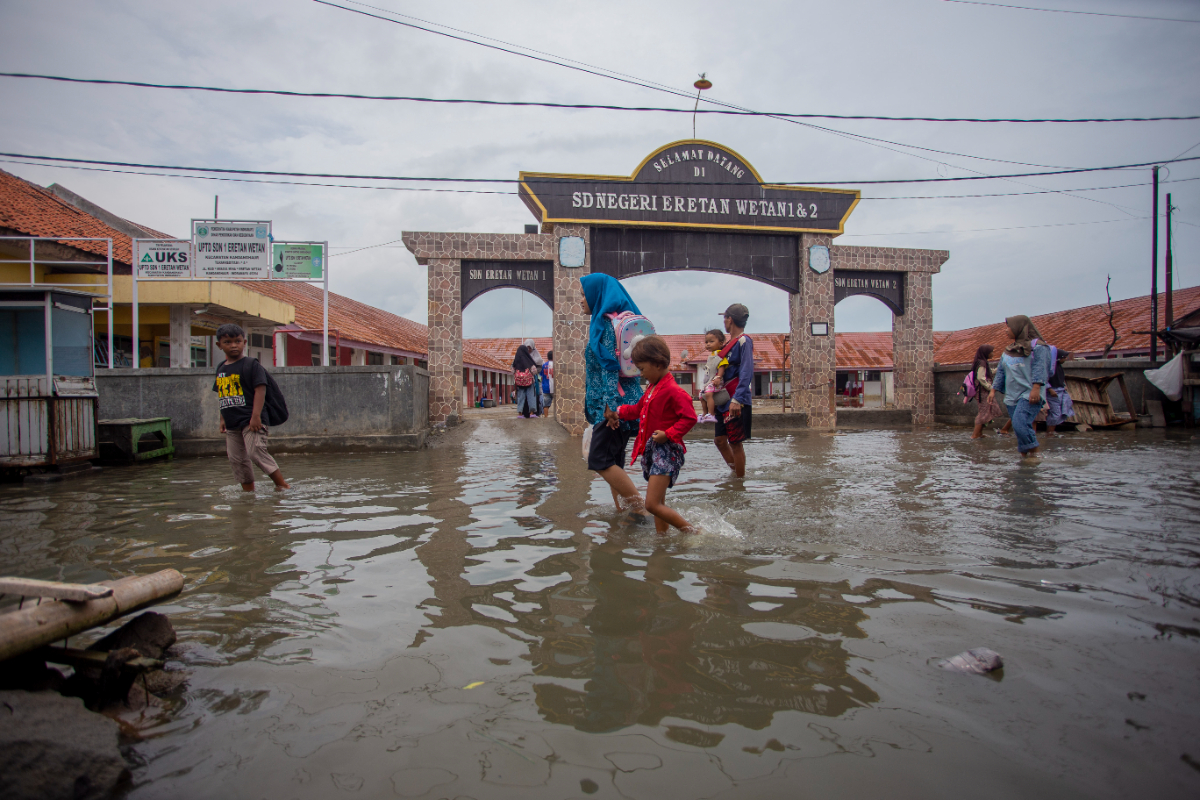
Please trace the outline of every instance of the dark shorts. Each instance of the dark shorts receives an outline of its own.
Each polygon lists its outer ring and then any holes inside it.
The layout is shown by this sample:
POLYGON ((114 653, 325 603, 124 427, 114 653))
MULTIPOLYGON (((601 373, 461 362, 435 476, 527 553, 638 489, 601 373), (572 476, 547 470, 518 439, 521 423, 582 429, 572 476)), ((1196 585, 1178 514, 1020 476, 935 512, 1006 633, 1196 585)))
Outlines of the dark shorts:
POLYGON ((685 460, 684 446, 673 442, 668 442, 659 446, 651 439, 646 445, 642 458, 643 477, 648 481, 651 475, 666 475, 670 477, 669 488, 674 486, 685 460))
POLYGON ((602 471, 614 465, 624 468, 626 461, 625 457, 628 443, 631 437, 636 435, 636 428, 631 431, 619 429, 615 430, 608 427, 607 423, 602 422, 593 426, 593 432, 587 462, 587 469, 594 471, 602 471))
POLYGON ((752 424, 752 406, 742 406, 739 417, 729 417, 728 411, 716 413, 715 437, 727 436, 730 444, 740 443, 751 438, 752 424))

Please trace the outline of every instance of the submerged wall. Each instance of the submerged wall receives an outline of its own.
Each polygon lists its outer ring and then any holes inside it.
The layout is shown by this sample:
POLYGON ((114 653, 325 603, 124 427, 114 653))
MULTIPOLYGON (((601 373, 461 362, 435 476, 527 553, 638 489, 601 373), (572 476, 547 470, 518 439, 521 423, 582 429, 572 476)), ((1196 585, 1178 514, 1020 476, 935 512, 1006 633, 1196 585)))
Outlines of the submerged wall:
MULTIPOLYGON (((289 421, 270 430, 271 452, 310 452, 358 450, 413 450, 423 446, 428 426, 429 373, 418 366, 314 367, 276 367, 270 369, 288 402, 289 421)), ((218 403, 213 388, 214 370, 206 368, 156 369, 97 371, 100 419, 171 417, 174 443, 180 455, 224 455, 224 438, 219 432, 218 403)))
MULTIPOLYGON (((1134 414, 1143 413, 1145 399, 1162 399, 1162 394, 1146 380, 1143 371, 1152 367, 1148 359, 1097 359, 1093 360, 1073 360, 1065 362, 1065 371, 1068 376, 1087 378, 1101 377, 1120 373, 1125 376, 1125 382, 1135 407, 1134 414)), ((969 371, 969 365, 936 365, 934 369, 935 379, 935 414, 937 423, 972 425, 979 406, 973 401, 964 405, 962 396, 957 394, 966 375, 969 371)), ((1108 388, 1114 411, 1119 412, 1128 411, 1118 383, 1114 380, 1108 388)), ((1006 407, 1001 403, 1002 414, 1006 407)), ((1161 360, 1157 366, 1163 366, 1161 360)))

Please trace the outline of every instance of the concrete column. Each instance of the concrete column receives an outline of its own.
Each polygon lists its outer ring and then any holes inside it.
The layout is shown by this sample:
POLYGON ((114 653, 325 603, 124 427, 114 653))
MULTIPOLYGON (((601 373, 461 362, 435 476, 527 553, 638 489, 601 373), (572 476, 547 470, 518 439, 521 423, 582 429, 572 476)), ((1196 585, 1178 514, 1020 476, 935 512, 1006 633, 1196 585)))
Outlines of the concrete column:
POLYGON ((794 410, 808 414, 807 423, 810 428, 831 429, 836 428, 836 412, 834 394, 836 375, 836 357, 834 337, 834 292, 832 268, 823 274, 814 273, 808 266, 809 247, 818 244, 829 246, 831 239, 830 235, 805 233, 800 238, 800 292, 789 297, 791 353, 791 384, 794 410), (812 336, 810 326, 812 322, 828 323, 828 336, 812 336))
POLYGON ((462 343, 461 266, 459 259, 432 259, 428 259, 428 325, 429 331, 428 362, 430 377, 429 419, 431 424, 457 425, 461 419, 462 375, 462 343))
POLYGON ((179 304, 171 304, 169 308, 170 364, 171 368, 190 367, 191 363, 190 354, 191 324, 193 315, 191 306, 179 304))
POLYGON ((286 366, 288 362, 287 346, 288 336, 285 332, 276 332, 274 335, 275 357, 274 366, 286 366))
POLYGON ((912 424, 923 425, 933 424, 934 419, 934 385, 933 362, 934 355, 932 305, 932 274, 910 272, 905 275, 905 315, 893 317, 893 356, 896 407, 912 409, 912 424))
POLYGON ((591 272, 591 254, 590 226, 576 225, 560 225, 555 227, 554 270, 553 348, 555 356, 555 400, 553 407, 556 418, 572 436, 581 435, 588 424, 584 415, 585 381, 584 353, 588 342, 590 316, 583 313, 581 307, 582 291, 578 280, 591 272), (584 266, 580 268, 564 268, 559 262, 557 239, 564 236, 578 236, 584 239, 587 247, 584 266))
POLYGON ((351 351, 351 365, 356 366, 361 366, 366 365, 366 355, 367 351, 364 349, 353 348, 351 351))

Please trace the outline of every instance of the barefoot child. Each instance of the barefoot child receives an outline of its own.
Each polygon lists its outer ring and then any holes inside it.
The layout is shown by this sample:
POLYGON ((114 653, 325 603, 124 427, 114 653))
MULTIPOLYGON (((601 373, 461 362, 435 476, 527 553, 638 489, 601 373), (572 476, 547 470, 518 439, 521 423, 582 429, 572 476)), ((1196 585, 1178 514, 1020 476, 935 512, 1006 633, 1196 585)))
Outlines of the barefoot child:
POLYGON ((639 426, 631 466, 641 454, 644 477, 648 482, 645 509, 654 515, 656 531, 664 535, 670 525, 690 534, 695 529, 675 511, 665 505, 665 492, 675 483, 684 462, 683 436, 696 424, 697 420, 690 395, 678 385, 669 371, 671 356, 669 345, 659 336, 649 336, 635 343, 631 353, 631 359, 650 386, 636 404, 620 406, 615 413, 606 407, 605 417, 610 428, 616 428, 622 420, 639 420, 639 426))
POLYGON ((720 352, 725 342, 725 334, 718 329, 713 329, 705 333, 705 347, 710 352, 710 356, 706 362, 704 380, 706 384, 702 391, 700 400, 703 413, 698 422, 716 422, 715 412, 716 406, 715 393, 719 391, 717 384, 723 382, 725 369, 728 365, 728 360, 721 356, 720 352))
POLYGON ((246 342, 244 329, 234 324, 223 324, 216 331, 217 346, 226 356, 225 362, 218 367, 213 390, 218 393, 221 416, 220 431, 225 434, 227 454, 235 476, 245 491, 254 491, 254 473, 252 464, 257 464, 273 481, 276 491, 290 488, 276 463, 267 450, 268 425, 272 423, 264 407, 268 380, 266 371, 257 360, 243 356, 246 342))

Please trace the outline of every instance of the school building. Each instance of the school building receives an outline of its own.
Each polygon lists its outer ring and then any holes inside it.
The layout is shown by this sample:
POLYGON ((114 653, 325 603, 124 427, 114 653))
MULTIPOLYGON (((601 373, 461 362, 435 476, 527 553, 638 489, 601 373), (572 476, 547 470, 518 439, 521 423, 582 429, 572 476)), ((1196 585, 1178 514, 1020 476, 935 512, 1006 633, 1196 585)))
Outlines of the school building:
MULTIPOLYGON (((248 332, 248 354, 265 364, 280 366, 320 366, 324 292, 312 284, 280 281, 139 281, 139 329, 135 338, 132 328, 132 238, 175 238, 123 218, 56 184, 43 188, 0 169, 0 283, 63 286, 100 295, 99 307, 107 290, 109 243, 112 239, 113 305, 113 360, 116 367, 131 367, 137 351, 140 367, 214 367, 221 356, 212 337, 222 323, 236 323, 248 332)), ((422 324, 331 292, 329 296, 330 365, 411 364, 427 368, 429 330, 422 324)), ((507 365, 474 348, 464 351, 464 383, 474 394, 463 401, 474 403, 485 395, 504 402, 513 379, 507 365)), ((107 368, 109 313, 97 311, 94 316, 94 363, 107 368)))

